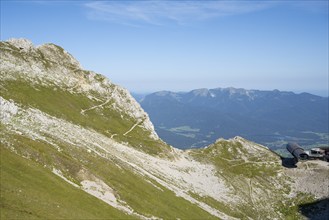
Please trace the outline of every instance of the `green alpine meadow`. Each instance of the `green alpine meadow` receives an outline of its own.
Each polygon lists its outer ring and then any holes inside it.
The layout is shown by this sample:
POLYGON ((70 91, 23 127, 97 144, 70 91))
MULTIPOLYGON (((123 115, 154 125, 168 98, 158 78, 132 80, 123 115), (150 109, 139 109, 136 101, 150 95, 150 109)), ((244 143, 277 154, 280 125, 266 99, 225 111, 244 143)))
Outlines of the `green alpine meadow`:
POLYGON ((0 42, 1 68, 0 78, 1 156, 1 176, 0 219, 182 219, 302 219, 312 216, 320 219, 326 215, 326 206, 317 201, 326 202, 329 196, 328 185, 329 167, 327 162, 318 160, 298 162, 294 168, 283 166, 283 158, 263 146, 240 137, 229 139, 219 139, 205 148, 181 150, 169 145, 159 138, 148 116, 127 90, 115 84, 102 75, 82 68, 81 64, 69 53, 59 46, 50 43, 36 46, 26 39, 12 39, 0 42), (316 203, 315 209, 309 206, 316 203))

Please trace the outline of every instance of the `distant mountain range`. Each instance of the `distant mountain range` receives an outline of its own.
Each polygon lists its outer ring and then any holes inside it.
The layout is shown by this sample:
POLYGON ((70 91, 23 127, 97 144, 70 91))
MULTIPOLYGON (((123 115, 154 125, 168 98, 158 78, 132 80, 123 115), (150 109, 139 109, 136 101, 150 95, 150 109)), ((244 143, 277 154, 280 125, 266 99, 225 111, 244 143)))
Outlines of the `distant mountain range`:
POLYGON ((150 94, 144 97, 140 102, 141 106, 149 115, 160 137, 168 143, 176 147, 184 149, 187 148, 202 147, 214 142, 218 137, 229 138, 238 135, 248 139, 268 146, 274 150, 279 149, 289 141, 295 141, 306 147, 317 145, 328 144, 328 97, 322 97, 306 93, 296 94, 292 92, 284 92, 277 90, 270 91, 250 90, 231 88, 217 88, 215 89, 198 89, 187 92, 177 92, 163 91, 150 94))

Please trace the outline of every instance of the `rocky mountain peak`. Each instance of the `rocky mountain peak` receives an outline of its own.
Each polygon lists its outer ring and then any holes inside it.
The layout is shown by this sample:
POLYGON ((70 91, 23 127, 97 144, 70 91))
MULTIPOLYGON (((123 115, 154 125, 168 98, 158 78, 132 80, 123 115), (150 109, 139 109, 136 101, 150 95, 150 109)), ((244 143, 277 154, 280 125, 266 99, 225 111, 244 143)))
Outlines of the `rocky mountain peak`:
POLYGON ((209 92, 209 90, 205 88, 203 88, 199 89, 193 90, 190 92, 196 96, 199 96, 204 97, 208 96, 209 92))
POLYGON ((13 38, 12 38, 5 42, 8 43, 12 46, 13 46, 21 53, 28 53, 29 56, 32 56, 43 59, 43 60, 56 63, 74 68, 78 68, 78 69, 82 68, 79 62, 69 53, 59 46, 55 45, 56 44, 49 43, 38 46, 34 46, 34 45, 30 40, 22 38, 17 39, 13 38))
POLYGON ((34 47, 33 43, 29 40, 22 38, 17 38, 19 39, 13 38, 12 38, 7 41, 7 42, 21 50, 22 50, 26 52, 32 49, 34 49, 34 47))
POLYGON ((241 88, 227 87, 229 88, 219 88, 214 90, 217 91, 215 90, 222 92, 223 92, 228 94, 230 98, 237 96, 242 96, 246 97, 250 99, 253 99, 253 96, 255 92, 255 90, 248 90, 241 88))
MULTIPOLYGON (((24 39, 11 39, 0 43, 1 57, 1 71, 0 78, 3 83, 18 81, 36 87, 40 86, 44 88, 53 88, 76 96, 81 95, 88 97, 89 101, 96 104, 88 108, 97 110, 111 107, 112 110, 122 118, 126 116, 133 120, 136 127, 149 131, 149 137, 158 141, 158 137, 148 116, 127 90, 112 83, 105 77, 92 71, 84 70, 75 58, 61 47, 51 43, 45 44, 35 47, 31 41, 24 39)), ((85 109, 79 109, 84 113, 85 109)))
POLYGON ((45 45, 38 46, 37 49, 43 54, 45 58, 61 64, 71 66, 75 68, 82 68, 79 62, 69 53, 59 46, 58 46, 54 44, 43 44, 45 45))
POLYGON ((160 92, 156 92, 155 95, 158 96, 165 96, 170 95, 173 93, 169 91, 158 91, 160 92))

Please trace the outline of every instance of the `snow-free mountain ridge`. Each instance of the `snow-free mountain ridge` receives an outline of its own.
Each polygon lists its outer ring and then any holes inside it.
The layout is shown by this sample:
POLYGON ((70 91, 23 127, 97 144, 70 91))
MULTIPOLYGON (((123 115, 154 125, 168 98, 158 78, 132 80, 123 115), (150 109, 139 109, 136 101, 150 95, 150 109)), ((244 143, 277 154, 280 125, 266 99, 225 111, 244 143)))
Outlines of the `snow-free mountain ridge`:
MULTIPOLYGON (((147 219, 272 219, 303 218, 298 211, 302 205, 329 197, 325 179, 329 178, 328 165, 324 162, 305 162, 293 170, 282 167, 280 158, 265 147, 239 137, 228 140, 220 139, 205 148, 185 151, 171 147, 158 137, 148 116, 126 90, 112 83, 102 75, 82 69, 81 65, 68 53, 58 46, 51 44, 36 47, 25 39, 13 40, 0 43, 1 62, 0 83, 1 95, 0 99, 1 133, 1 198, 0 209, 1 219, 147 219), (297 184, 303 169, 311 175, 312 184, 318 184, 320 190, 313 192, 306 185, 301 192, 297 184)), ((318 213, 325 214, 325 207, 319 206, 318 213)))
POLYGON ((281 149, 285 147, 286 142, 297 142, 306 147, 318 145, 324 145, 328 143, 329 122, 328 113, 329 98, 314 95, 306 93, 298 94, 278 90, 268 91, 239 89, 230 87, 232 88, 198 89, 187 92, 178 92, 162 91, 146 95, 140 102, 142 106, 149 115, 160 137, 172 145, 181 149, 205 146, 215 141, 218 137, 231 138, 238 135, 270 147, 272 150, 281 149))

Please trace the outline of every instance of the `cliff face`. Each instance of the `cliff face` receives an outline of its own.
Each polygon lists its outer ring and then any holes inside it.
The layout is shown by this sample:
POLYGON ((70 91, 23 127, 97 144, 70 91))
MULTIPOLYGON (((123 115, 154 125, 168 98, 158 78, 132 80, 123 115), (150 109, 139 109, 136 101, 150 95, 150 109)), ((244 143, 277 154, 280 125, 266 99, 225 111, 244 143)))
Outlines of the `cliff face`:
POLYGON ((280 158, 264 147, 239 137, 229 140, 218 140, 213 144, 203 149, 183 151, 170 147, 158 138, 147 115, 125 89, 113 84, 103 76, 90 71, 83 70, 80 65, 71 55, 61 48, 50 43, 36 48, 28 40, 12 40, 0 43, 1 61, 0 87, 1 151, 1 218, 43 219, 48 218, 91 219, 103 218, 134 219, 270 219, 302 218, 298 210, 299 205, 312 201, 316 198, 325 198, 329 193, 324 187, 315 192, 307 188, 300 188, 298 184, 304 179, 303 170, 306 165, 308 174, 313 176, 314 184, 328 173, 328 166, 308 162, 292 171, 282 167, 280 158))

